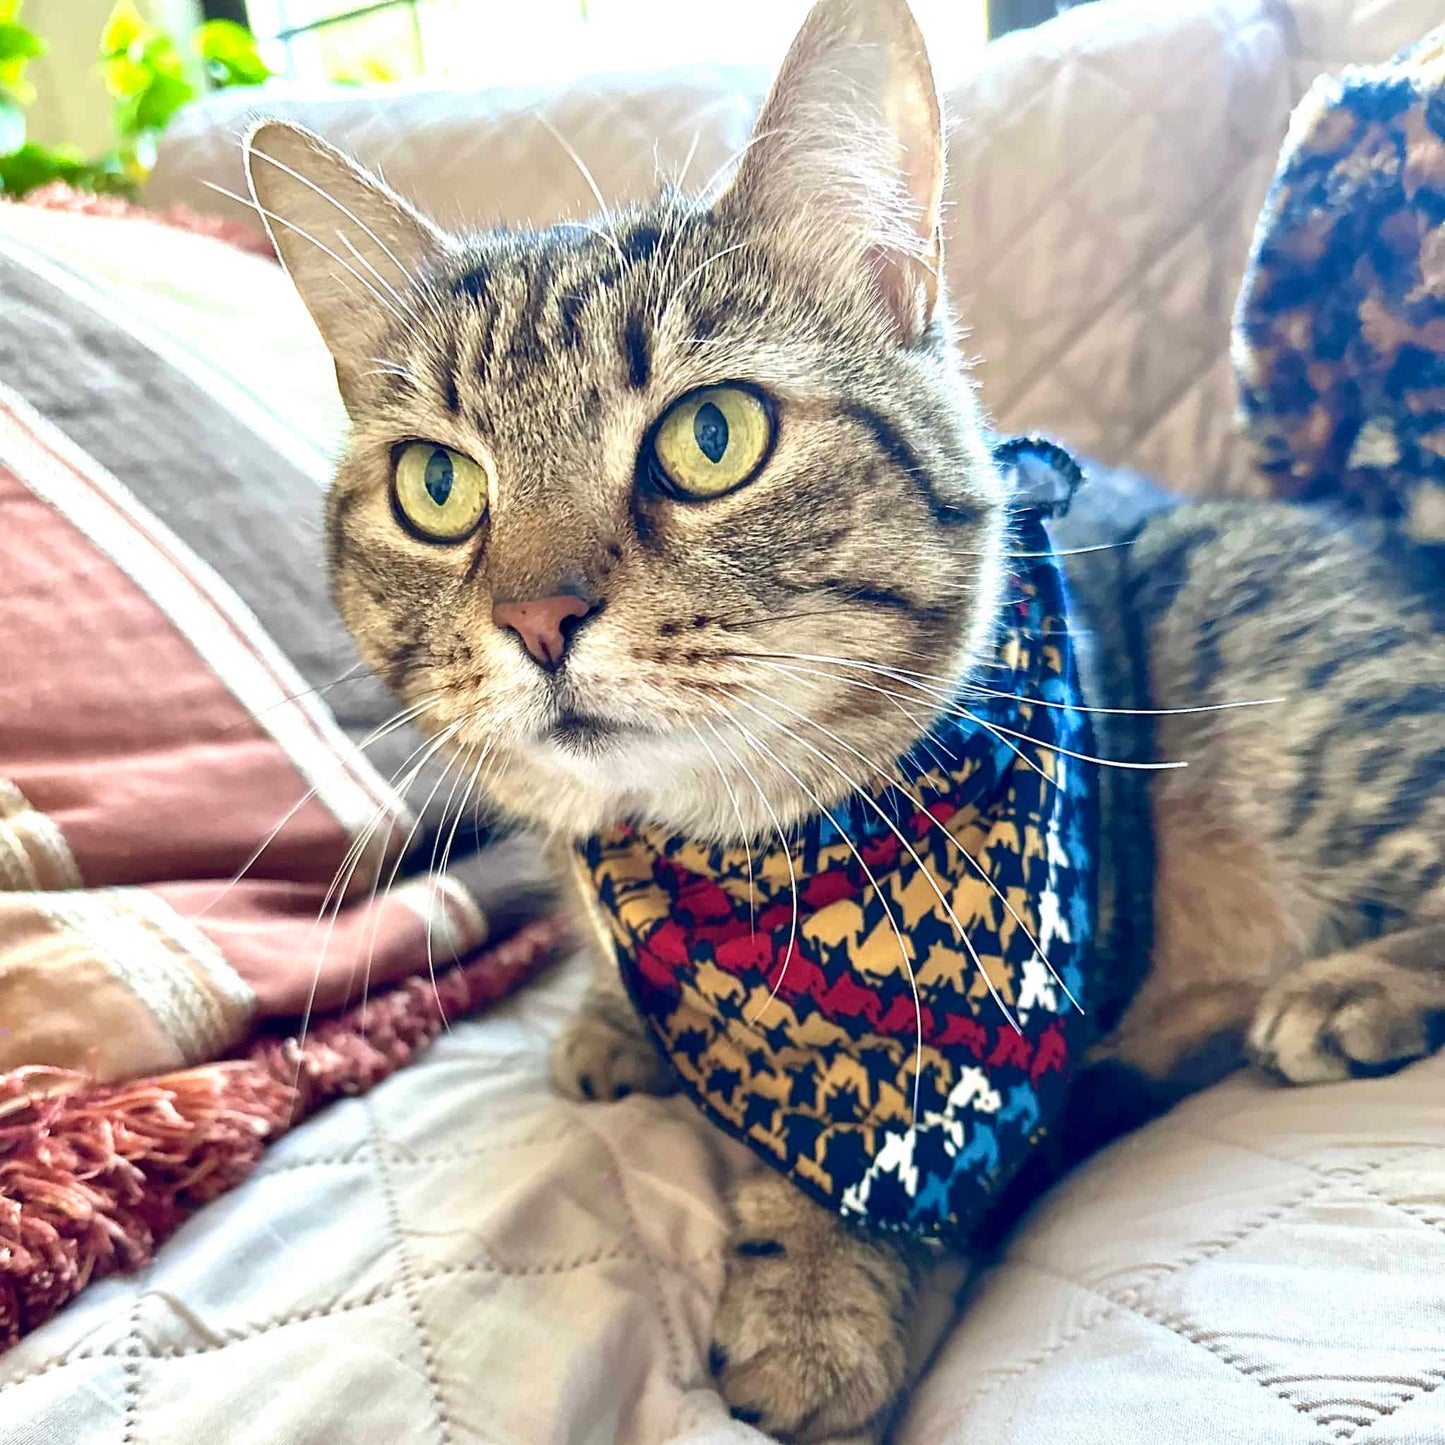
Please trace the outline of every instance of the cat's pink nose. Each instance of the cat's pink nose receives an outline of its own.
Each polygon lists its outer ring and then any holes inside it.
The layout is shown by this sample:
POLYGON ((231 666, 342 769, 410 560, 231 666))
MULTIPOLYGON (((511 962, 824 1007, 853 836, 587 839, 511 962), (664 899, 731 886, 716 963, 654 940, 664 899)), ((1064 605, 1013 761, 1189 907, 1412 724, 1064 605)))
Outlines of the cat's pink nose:
POLYGON ((581 621, 595 610, 596 605, 578 596, 564 593, 533 600, 495 602, 493 608, 493 621, 497 627, 514 632, 537 663, 547 671, 554 671, 561 665, 572 637, 581 621))

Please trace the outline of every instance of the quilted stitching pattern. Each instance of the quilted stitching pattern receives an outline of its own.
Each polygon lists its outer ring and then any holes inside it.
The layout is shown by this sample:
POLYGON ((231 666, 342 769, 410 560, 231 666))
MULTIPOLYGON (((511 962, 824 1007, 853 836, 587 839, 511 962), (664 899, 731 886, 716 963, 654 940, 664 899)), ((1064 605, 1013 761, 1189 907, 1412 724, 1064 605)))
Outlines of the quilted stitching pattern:
POLYGON ((708 1321, 721 1277, 722 1205, 715 1189, 690 1190, 694 1181, 725 1179, 735 1147, 693 1125, 685 1106, 644 1103, 587 1111, 556 1101, 544 1081, 544 1033, 576 1000, 582 973, 574 969, 487 1021, 456 1028, 422 1065, 400 1074, 368 1099, 344 1103, 279 1145, 254 1178, 186 1228, 142 1277, 106 1281, 0 1361, 0 1440, 116 1441, 118 1433, 149 1445, 202 1439, 520 1442, 548 1437, 580 1370, 590 1405, 613 1423, 597 1439, 630 1439, 638 1413, 675 1418, 689 1386, 702 1384, 708 1321), (476 1383, 511 1375, 526 1360, 526 1387, 504 1401, 476 1383), (364 1401, 365 1433, 345 1423, 364 1401), (614 1349, 619 1336, 631 1342, 625 1360, 614 1349))
POLYGON ((1237 1078, 1100 1158, 1040 1209, 950 1340, 916 1403, 904 1438, 921 1443, 946 1440, 961 1418, 991 1440, 1095 1441, 1101 1409, 1120 1422, 1117 1441, 1333 1441, 1393 1445, 1445 1437, 1444 1365, 1435 1334, 1445 1303, 1439 1280, 1445 1254, 1440 1202, 1445 1185, 1445 1121, 1431 1097, 1445 1070, 1437 1059, 1388 1081, 1296 1092, 1272 1092, 1263 1083, 1237 1078), (1054 1305, 1027 1333, 1054 1337, 1021 1359, 1007 1347, 1023 1336, 1011 1311, 1054 1305), (1389 1138, 1371 1139, 1369 1118, 1390 1118, 1389 1138), (1148 1370, 1127 1355, 1148 1350, 1148 1370))
MULTIPOLYGON (((1253 220, 1264 195, 1298 84, 1294 81, 1287 18, 1271 0, 1184 0, 1163 25, 1149 0, 1113 0, 1104 8, 1082 7, 1043 30, 1006 37, 946 98, 951 112, 948 270, 956 305, 970 326, 984 397, 1004 431, 1052 430, 1083 453, 1152 471, 1177 486, 1206 491, 1246 491, 1256 486, 1233 442, 1233 381, 1227 360, 1230 314, 1253 220)), ((767 77, 752 71, 691 70, 631 82, 588 80, 552 96, 539 92, 344 94, 275 99, 265 108, 308 124, 345 146, 442 219, 471 224, 543 222, 596 210, 593 195, 562 141, 577 151, 609 203, 650 195, 659 170, 700 185, 741 147, 767 77)), ((185 113, 166 134, 149 199, 244 214, 200 184, 209 178, 244 194, 237 142, 253 104, 244 94, 231 91, 185 113)))
MULTIPOLYGON (((1439 18, 1429 0, 1182 0, 1163 24, 1152 0, 1113 0, 1106 7, 1079 7, 1045 29, 1006 36, 946 97, 951 115, 947 264, 955 304, 969 326, 984 399, 1003 431, 1051 430, 1083 454, 1157 475, 1182 490, 1256 495, 1262 487, 1236 441, 1234 378, 1228 360, 1230 318, 1253 224, 1271 177, 1291 107, 1320 68, 1384 57, 1439 18)), ((596 209, 585 179, 539 115, 579 153, 610 203, 649 195, 658 170, 675 175, 693 151, 688 177, 695 184, 716 172, 743 142, 766 77, 753 71, 690 70, 621 85, 604 79, 582 82, 553 97, 540 92, 365 94, 277 100, 266 108, 313 126, 382 170, 395 185, 444 218, 472 224, 543 222, 596 209)), ((164 138, 150 199, 226 210, 203 178, 244 192, 235 142, 251 104, 234 91, 186 113, 164 138)))
POLYGON ((1056 433, 1082 454, 1144 469, 1185 490, 1248 491, 1253 484, 1234 448, 1232 382, 1226 363, 1230 309, 1247 248, 1250 225, 1268 185, 1291 99, 1282 30, 1263 4, 1188 4, 1169 27, 1159 27, 1134 6, 1107 6, 1104 21, 1079 9, 1040 37, 1025 38, 981 79, 952 135, 954 213, 952 279, 961 312, 970 322, 984 396, 1003 429, 1033 427, 1056 433))

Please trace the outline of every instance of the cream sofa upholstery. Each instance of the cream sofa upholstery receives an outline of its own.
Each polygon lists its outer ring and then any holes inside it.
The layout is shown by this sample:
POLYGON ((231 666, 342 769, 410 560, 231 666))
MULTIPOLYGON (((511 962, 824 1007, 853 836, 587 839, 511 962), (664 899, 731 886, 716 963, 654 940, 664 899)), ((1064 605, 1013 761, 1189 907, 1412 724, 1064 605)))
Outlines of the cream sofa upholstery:
MULTIPOLYGON (((1180 488, 1248 492, 1254 481, 1233 442, 1233 387, 1227 364, 1229 319, 1248 243, 1292 105, 1322 68, 1385 57, 1439 20, 1435 0, 1105 0, 1076 8, 1048 26, 1007 36, 978 57, 940 56, 950 120, 947 272, 955 306, 967 323, 985 399, 1004 429, 1049 428, 1100 460, 1136 466, 1180 488)), ((265 111, 300 120, 351 151, 441 220, 473 224, 543 222, 596 210, 595 199, 561 142, 576 150, 609 203, 649 196, 661 174, 679 175, 700 186, 744 144, 766 72, 688 72, 596 79, 559 92, 299 92, 266 102, 265 111)), ((255 104, 242 90, 183 114, 164 139, 149 198, 243 214, 201 184, 208 180, 245 194, 236 140, 255 104)))
MULTIPOLYGON (((423 1441, 645 1445, 759 1440, 757 1431, 728 1419, 705 1368, 710 1316, 721 1284, 725 1186, 746 1160, 677 1100, 572 1108, 548 1095, 545 1044, 581 984, 575 964, 493 1015, 457 1028, 424 1063, 310 1123, 271 1154, 254 1180, 195 1219, 141 1277, 105 1282, 0 1361, 0 1444, 423 1441)), ((1445 1060, 1432 1060, 1390 1079, 1296 1092, 1241 1074, 1102 1154, 1056 1190, 1016 1232, 1000 1263, 971 1289, 894 1433, 899 1445, 1428 1445, 1445 1435, 1445 1060)), ((1253 483, 1232 440, 1226 333, 1243 254, 1292 102, 1321 67, 1384 56, 1439 19, 1439 0, 1143 0, 1100 0, 1039 31, 1002 41, 952 87, 949 275, 989 403, 1002 426, 1047 428, 1082 450, 1202 491, 1248 491, 1253 483)), ((695 75, 599 80, 558 95, 321 95, 267 105, 317 126, 444 217, 541 222, 591 205, 587 189, 538 113, 579 152, 609 199, 643 194, 660 163, 675 170, 698 137, 690 175, 705 177, 742 142, 760 77, 695 75)), ((151 198, 219 209, 201 179, 240 189, 234 138, 242 103, 225 97, 184 117, 165 143, 151 198)), ((248 293, 256 312, 274 314, 280 351, 326 363, 279 275, 248 293)), ((228 358, 255 395, 295 415, 260 351, 228 358)), ((186 285, 225 288, 227 259, 215 247, 193 261, 186 285)), ((180 252, 165 281, 175 306, 180 252)))

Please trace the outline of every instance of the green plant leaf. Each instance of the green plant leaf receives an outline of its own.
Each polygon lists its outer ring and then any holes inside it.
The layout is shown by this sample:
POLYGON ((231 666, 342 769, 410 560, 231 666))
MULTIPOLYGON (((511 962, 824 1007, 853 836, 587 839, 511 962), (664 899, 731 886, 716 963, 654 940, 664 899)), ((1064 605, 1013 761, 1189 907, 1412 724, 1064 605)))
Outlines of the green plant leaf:
POLYGON ((101 62, 102 78, 108 93, 117 101, 135 98, 143 93, 152 80, 152 72, 150 67, 122 56, 106 59, 101 62))
POLYGON ((0 92, 0 155, 7 154, 18 150, 25 144, 26 130, 26 122, 23 107, 13 97, 0 92))
POLYGON ((54 181, 60 181, 77 188, 104 194, 135 195, 135 183, 124 173, 114 152, 110 152, 94 161, 87 161, 71 147, 47 148, 26 144, 14 153, 0 156, 0 193, 18 196, 54 181))
POLYGON ((136 100, 134 122, 136 130, 142 132, 153 132, 162 130, 177 111, 194 97, 194 88, 181 77, 157 73, 147 88, 136 100))
POLYGON ((193 36, 193 45, 205 63, 209 78, 218 89, 258 85, 270 78, 272 72, 259 53, 255 36, 243 26, 224 19, 208 21, 193 36))
POLYGON ((0 62, 32 59, 45 53, 48 47, 35 32, 17 22, 0 22, 0 62))
POLYGON ((25 145, 11 153, 0 157, 0 191, 12 195, 21 195, 58 177, 62 159, 54 152, 34 145, 25 145))
POLYGON ((0 90, 8 94, 12 100, 21 105, 29 105, 34 99, 34 88, 24 78, 26 67, 29 62, 21 59, 8 62, 0 62, 0 90))
POLYGON ((100 36, 100 53, 103 58, 110 58, 124 55, 136 41, 142 37, 146 30, 144 19, 132 0, 117 0, 106 21, 100 36))
MULTIPOLYGON (((106 88, 116 102, 112 117, 113 131, 125 142, 160 132, 180 108, 194 98, 194 88, 185 76, 183 59, 171 37, 161 29, 147 25, 131 0, 117 0, 102 34, 100 64, 106 88)), ((138 159, 126 165, 129 174, 148 163, 138 159)), ((127 149, 133 158, 136 146, 132 143, 127 149)))
POLYGON ((140 62, 160 74, 179 77, 184 76, 184 64, 183 59, 173 40, 163 31, 156 30, 148 33, 138 47, 132 45, 132 55, 139 51, 140 62))

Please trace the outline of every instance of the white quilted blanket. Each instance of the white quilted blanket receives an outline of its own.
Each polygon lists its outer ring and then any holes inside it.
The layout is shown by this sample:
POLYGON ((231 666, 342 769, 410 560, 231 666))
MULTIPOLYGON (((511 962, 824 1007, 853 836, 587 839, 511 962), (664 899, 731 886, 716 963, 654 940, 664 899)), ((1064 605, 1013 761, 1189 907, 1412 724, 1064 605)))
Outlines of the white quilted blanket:
MULTIPOLYGON (((709 1319, 722 1277, 723 1189, 741 1154, 677 1101, 574 1107, 551 1098, 543 1075, 546 1040, 581 985, 575 966, 451 1036, 368 1099, 339 1105, 278 1146, 252 1181, 196 1218, 141 1276, 104 1282, 0 1361, 0 1445, 193 1445, 197 1442, 629 1445, 758 1440, 757 1432, 727 1419, 705 1369, 709 1319)), ((985 1441, 992 1445, 1425 1445, 1445 1438, 1445 1059, 1385 1080, 1295 1093, 1239 1076, 1098 1158, 1035 1211, 947 1335, 896 1433, 900 1445, 985 1441)), ((953 92, 951 271, 955 295, 972 319, 986 397, 1005 427, 1048 427, 1079 448, 1198 489, 1249 486, 1230 441, 1227 328, 1240 262, 1291 102, 1322 65, 1384 55, 1438 20, 1438 0, 1176 0, 1168 5, 1102 0, 1037 33, 1002 42, 953 92)), ((297 101, 291 107, 386 167, 392 182, 452 211, 542 219, 587 204, 574 176, 515 95, 297 101)), ((651 181, 654 142, 676 165, 699 129, 698 175, 719 164, 744 133, 752 100, 729 80, 599 82, 546 104, 610 195, 637 193, 651 181)), ((193 116, 167 145, 155 198, 208 204, 198 174, 236 184, 223 107, 193 116)), ((231 347, 226 360, 257 394, 294 413, 274 358, 316 348, 277 277, 278 293, 247 296, 276 326, 265 347, 231 347)), ((155 278, 172 319, 184 278, 155 278)), ((225 285, 221 261, 194 284, 225 285)))
MULTIPOLYGON (((196 1442, 501 1445, 761 1441, 757 1431, 729 1420, 707 1377, 709 1318, 722 1281, 723 1187, 742 1154, 678 1101, 571 1107, 548 1096, 543 1048, 583 979, 567 970, 488 1019, 462 1026, 370 1098, 341 1104, 281 1144, 249 1183, 193 1221, 140 1277, 104 1282, 0 1362, 0 1439, 7 1445, 192 1445, 196 1442)), ((1445 1060, 1392 1079, 1294 1093, 1240 1077, 1096 1160, 1042 1207, 962 1313, 896 1434, 897 1445, 987 1441, 994 1445, 1328 1445, 1420 1445, 1445 1439, 1445 1368, 1439 1345, 1445 1301, 1445 1060)))

